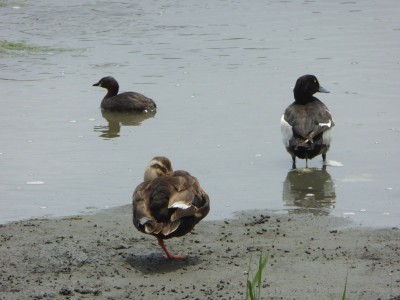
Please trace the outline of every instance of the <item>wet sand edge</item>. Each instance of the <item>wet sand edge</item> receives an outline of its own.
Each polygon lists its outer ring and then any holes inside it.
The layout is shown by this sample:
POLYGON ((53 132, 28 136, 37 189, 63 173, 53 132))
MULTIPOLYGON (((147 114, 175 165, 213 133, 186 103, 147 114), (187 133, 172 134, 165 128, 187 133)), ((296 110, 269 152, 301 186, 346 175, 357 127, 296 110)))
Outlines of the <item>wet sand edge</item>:
POLYGON ((171 252, 189 255, 186 261, 168 261, 164 259, 155 238, 138 233, 131 223, 131 210, 130 205, 102 211, 95 214, 56 219, 36 219, 7 224, 0 227, 0 299, 75 299, 83 297, 103 299, 197 299, 245 299, 245 288, 249 266, 251 275, 255 273, 259 256, 269 254, 269 259, 264 273, 261 294, 263 299, 340 299, 345 285, 345 279, 348 272, 347 296, 351 299, 397 299, 400 294, 400 230, 396 228, 373 229, 357 227, 348 220, 329 216, 299 215, 281 215, 266 211, 252 211, 238 214, 237 218, 221 221, 202 221, 188 236, 165 241, 171 252))

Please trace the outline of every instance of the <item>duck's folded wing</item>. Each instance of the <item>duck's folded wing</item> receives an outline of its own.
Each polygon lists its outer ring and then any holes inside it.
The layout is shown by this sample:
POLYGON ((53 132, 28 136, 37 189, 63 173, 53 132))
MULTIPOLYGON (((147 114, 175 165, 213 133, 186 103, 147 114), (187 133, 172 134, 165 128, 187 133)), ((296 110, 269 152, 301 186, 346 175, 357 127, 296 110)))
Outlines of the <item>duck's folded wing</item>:
POLYGON ((165 236, 171 235, 170 234, 177 230, 181 223, 181 222, 179 219, 171 222, 169 222, 164 224, 161 233, 165 236))
POLYGON ((209 202, 208 197, 201 187, 197 179, 186 172, 182 171, 176 171, 172 181, 175 191, 171 195, 168 206, 169 210, 170 209, 174 208, 175 210, 171 217, 171 221, 175 221, 184 217, 192 216, 201 217, 197 215, 200 210, 204 216, 208 213, 209 207, 209 202), (207 206, 207 208, 203 207, 207 206))
POLYGON ((193 186, 196 182, 197 180, 187 172, 186 171, 178 170, 173 173, 171 180, 172 185, 173 185, 178 192, 184 190, 188 189, 193 186))
POLYGON ((333 124, 333 120, 329 120, 328 122, 324 123, 318 123, 314 128, 307 136, 304 142, 304 143, 313 142, 314 137, 315 137, 327 130, 332 128, 331 127, 335 124, 333 124))
POLYGON ((122 100, 124 99, 124 98, 129 100, 131 104, 131 108, 135 110, 143 110, 147 109, 151 107, 155 108, 156 106, 153 100, 139 93, 133 92, 125 92, 127 93, 122 93, 117 96, 121 96, 122 95, 126 97, 117 97, 122 100))
POLYGON ((147 201, 149 193, 149 183, 144 182, 138 186, 135 190, 132 197, 133 213, 133 222, 136 228, 143 232, 151 234, 152 233, 160 232, 162 229, 162 224, 157 223, 151 214, 150 210, 148 204, 147 206, 148 201, 147 201))
POLYGON ((305 143, 309 141, 312 142, 314 137, 327 130, 334 126, 333 120, 329 111, 324 104, 320 103, 319 106, 310 107, 301 105, 293 105, 288 107, 282 119, 291 126, 294 138, 302 140, 305 143))
POLYGON ((329 111, 324 104, 321 109, 316 112, 313 119, 314 120, 312 125, 310 123, 310 127, 312 126, 312 128, 306 137, 304 142, 306 143, 309 142, 313 142, 314 137, 315 137, 326 131, 330 129, 334 126, 334 122, 331 115, 329 111))

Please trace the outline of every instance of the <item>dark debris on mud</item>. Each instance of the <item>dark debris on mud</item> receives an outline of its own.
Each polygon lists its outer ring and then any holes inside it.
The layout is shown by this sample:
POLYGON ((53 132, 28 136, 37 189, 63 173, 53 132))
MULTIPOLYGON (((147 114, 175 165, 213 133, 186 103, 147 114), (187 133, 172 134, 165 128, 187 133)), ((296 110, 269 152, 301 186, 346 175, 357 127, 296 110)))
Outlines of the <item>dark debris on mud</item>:
POLYGON ((344 229, 345 220, 328 217, 281 215, 254 212, 242 215, 237 219, 213 222, 201 222, 193 232, 185 237, 166 241, 171 251, 188 255, 188 259, 184 261, 165 261, 155 238, 137 233, 130 222, 130 208, 126 207, 96 215, 52 220, 32 220, 0 226, 0 299, 78 299, 83 298, 124 299, 244 299, 248 269, 256 270, 258 257, 269 251, 270 256, 262 284, 262 299, 316 299, 322 295, 322 299, 339 298, 347 271, 349 272, 348 295, 350 299, 399 299, 393 295, 400 294, 400 238, 398 228, 372 230, 344 229))

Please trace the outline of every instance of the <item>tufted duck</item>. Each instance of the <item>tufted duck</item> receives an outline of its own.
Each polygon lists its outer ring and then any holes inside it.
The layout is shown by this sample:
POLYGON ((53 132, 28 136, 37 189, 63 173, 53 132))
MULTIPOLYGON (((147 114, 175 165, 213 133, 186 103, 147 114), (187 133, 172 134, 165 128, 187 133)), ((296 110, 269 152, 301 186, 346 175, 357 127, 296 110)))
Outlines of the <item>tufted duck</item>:
POLYGON ((334 122, 328 108, 320 100, 313 96, 316 92, 326 93, 330 92, 320 86, 317 78, 313 75, 303 75, 297 81, 294 90, 294 95, 295 101, 287 107, 281 119, 281 130, 285 147, 292 157, 293 164, 292 167, 296 169, 296 157, 302 159, 306 159, 306 167, 309 158, 310 160, 321 153, 325 165, 326 159, 326 154, 329 149, 332 136, 332 129, 334 122))

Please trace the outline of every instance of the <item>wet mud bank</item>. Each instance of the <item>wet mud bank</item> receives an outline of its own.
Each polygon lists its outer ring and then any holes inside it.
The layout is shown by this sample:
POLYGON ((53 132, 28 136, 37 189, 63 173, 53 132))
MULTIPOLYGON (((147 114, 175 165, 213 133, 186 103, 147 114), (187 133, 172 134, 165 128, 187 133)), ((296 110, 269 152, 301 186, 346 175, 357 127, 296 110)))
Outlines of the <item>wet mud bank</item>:
POLYGON ((89 215, 58 219, 29 220, 0 226, 0 299, 75 299, 88 298, 97 299, 244 299, 247 274, 249 266, 253 275, 260 254, 269 252, 270 257, 264 272, 262 291, 262 299, 340 299, 345 285, 345 279, 348 271, 347 299, 398 299, 400 292, 400 232, 398 228, 368 229, 353 226, 348 220, 326 216, 300 215, 277 215, 271 212, 246 212, 233 219, 221 221, 205 221, 198 224, 194 231, 185 237, 166 241, 171 251, 188 255, 187 261, 168 261, 164 259, 155 238, 141 234, 134 229, 131 220, 130 205, 89 215))

